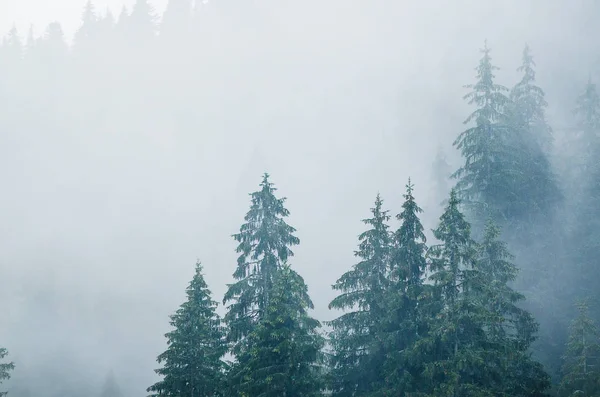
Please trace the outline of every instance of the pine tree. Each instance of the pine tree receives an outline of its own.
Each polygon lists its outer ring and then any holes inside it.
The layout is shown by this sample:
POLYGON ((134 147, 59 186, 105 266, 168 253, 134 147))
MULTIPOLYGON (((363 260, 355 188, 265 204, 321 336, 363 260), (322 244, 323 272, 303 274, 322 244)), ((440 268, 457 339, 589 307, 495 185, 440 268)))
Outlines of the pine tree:
POLYGON ((482 50, 483 55, 476 70, 478 80, 475 84, 466 86, 472 90, 464 98, 471 104, 478 107, 463 123, 468 124, 474 121, 475 125, 462 132, 454 142, 454 146, 460 150, 465 162, 452 176, 457 179, 456 189, 462 200, 469 210, 472 217, 477 221, 476 230, 480 228, 482 222, 489 217, 498 220, 509 219, 520 215, 520 209, 521 201, 513 196, 521 182, 518 172, 514 171, 516 161, 510 143, 512 134, 509 124, 509 119, 506 113, 510 100, 505 94, 509 89, 494 82, 495 76, 493 72, 499 68, 492 65, 490 51, 486 44, 482 50))
POLYGON ((265 397, 296 396, 319 396, 323 387, 319 365, 320 350, 323 346, 323 339, 318 333, 319 322, 308 315, 307 310, 312 308, 312 302, 308 297, 307 288, 302 278, 286 264, 275 271, 272 290, 263 315, 247 337, 230 372, 230 382, 232 391, 240 396, 261 396, 265 397))
MULTIPOLYGON (((4 381, 10 379, 11 373, 15 367, 14 363, 10 362, 6 363, 7 362, 0 362, 0 385, 4 381)), ((8 354, 8 351, 4 348, 0 348, 0 360, 4 360, 8 354)), ((8 392, 0 392, 0 397, 5 396, 8 392)))
POLYGON ((155 396, 199 397, 211 397, 223 395, 225 362, 221 360, 227 351, 224 332, 216 311, 217 302, 212 300, 210 291, 203 277, 201 264, 197 262, 194 276, 186 291, 187 301, 182 304, 175 314, 171 316, 171 325, 175 328, 165 335, 168 340, 168 349, 158 357, 158 363, 164 363, 164 367, 155 371, 164 378, 147 389, 155 396))
POLYGON ((425 257, 426 251, 426 239, 419 215, 423 211, 416 203, 413 193, 413 186, 409 179, 404 196, 403 211, 396 217, 402 224, 393 235, 391 262, 391 284, 386 293, 386 315, 380 320, 384 325, 387 355, 384 368, 385 378, 384 395, 402 395, 418 391, 419 387, 419 379, 423 369, 419 358, 420 352, 413 350, 414 345, 418 338, 426 333, 426 315, 420 304, 427 288, 423 283, 427 265, 425 257))
POLYGON ((292 246, 298 245, 300 241, 294 234, 296 230, 285 222, 285 218, 289 216, 289 211, 284 207, 285 199, 275 197, 276 188, 269 180, 269 174, 264 174, 263 179, 260 185, 261 189, 251 194, 251 206, 245 217, 245 222, 241 227, 239 233, 232 236, 239 244, 236 250, 240 255, 237 261, 237 268, 233 275, 236 282, 230 284, 224 298, 223 303, 233 302, 229 305, 225 320, 229 328, 228 338, 231 342, 239 342, 264 315, 266 306, 268 306, 275 274, 293 255, 292 246))
POLYGON ((584 302, 577 303, 578 315, 573 321, 570 328, 570 334, 564 359, 563 376, 559 389, 560 395, 566 397, 577 396, 588 397, 586 396, 600 396, 600 333, 596 324, 588 315, 588 305, 584 302))
POLYGON ((389 285, 390 235, 387 223, 389 219, 388 211, 382 210, 383 200, 377 195, 371 218, 362 220, 370 228, 359 236, 359 249, 354 253, 361 260, 352 269, 341 276, 332 287, 341 293, 329 305, 330 309, 352 310, 329 322, 332 327, 331 342, 333 351, 331 363, 332 370, 331 375, 333 382, 332 387, 333 395, 344 396, 362 395, 377 389, 377 384, 381 379, 385 352, 380 340, 380 321, 385 317, 385 294, 389 285))

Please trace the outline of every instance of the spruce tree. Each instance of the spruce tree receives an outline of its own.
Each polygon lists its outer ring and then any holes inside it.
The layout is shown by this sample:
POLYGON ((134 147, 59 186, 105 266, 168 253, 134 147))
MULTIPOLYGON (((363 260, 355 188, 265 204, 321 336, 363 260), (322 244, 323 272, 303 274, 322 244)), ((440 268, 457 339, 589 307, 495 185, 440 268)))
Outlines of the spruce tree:
MULTIPOLYGON (((0 82, 2 85, 4 91, 7 90, 17 93, 22 89, 21 85, 22 81, 19 77, 23 66, 24 47, 19 35, 18 30, 13 26, 6 37, 3 38, 0 48, 0 82)), ((7 108, 7 114, 10 114, 10 110, 7 108)))
POLYGON ((240 254, 237 261, 237 268, 233 275, 235 282, 229 285, 223 300, 224 304, 230 302, 225 319, 229 329, 228 338, 231 342, 237 342, 250 332, 252 328, 264 316, 265 310, 268 305, 273 285, 273 279, 276 273, 293 255, 292 246, 298 245, 301 241, 293 234, 297 231, 285 222, 285 218, 289 216, 289 212, 284 205, 286 199, 275 197, 276 188, 269 180, 269 174, 264 174, 263 179, 260 185, 261 189, 251 194, 251 206, 245 217, 245 222, 241 227, 239 233, 232 236, 239 243, 236 250, 240 254))
POLYGON ((422 299, 427 288, 423 283, 427 264, 425 259, 426 249, 426 239, 419 215, 423 210, 417 205, 413 192, 413 186, 409 179, 404 196, 405 201, 402 206, 402 212, 395 217, 402 223, 393 236, 391 258, 391 283, 386 292, 386 315, 379 321, 383 322, 386 357, 384 368, 385 380, 384 395, 402 395, 419 391, 420 375, 423 369, 420 352, 413 349, 415 342, 427 332, 427 313, 422 309, 422 299))
POLYGON ((584 301, 577 304, 578 313, 577 317, 572 321, 566 353, 564 357, 563 376, 559 389, 559 394, 564 397, 579 396, 583 397, 600 396, 600 334, 597 324, 588 316, 588 306, 584 301))
POLYGON ((487 309, 483 324, 486 331, 486 345, 485 349, 486 361, 495 374, 489 387, 495 388, 497 393, 504 393, 511 396, 542 396, 550 385, 550 380, 540 364, 534 361, 530 355, 531 344, 535 341, 538 325, 531 314, 518 305, 526 299, 522 294, 512 289, 510 285, 517 278, 518 268, 511 262, 514 258, 504 242, 500 240, 500 230, 492 221, 488 221, 482 242, 478 248, 477 263, 476 268, 479 272, 481 291, 481 298, 487 309))
POLYGON ((507 88, 495 83, 494 71, 498 69, 492 62, 487 42, 482 50, 483 55, 477 68, 477 83, 465 86, 472 90, 464 97, 470 104, 478 107, 465 121, 465 125, 474 122, 473 126, 462 132, 454 142, 454 146, 459 149, 464 159, 464 164, 452 176, 457 179, 457 193, 470 212, 469 214, 475 221, 476 230, 480 229, 488 217, 498 220, 510 219, 519 215, 522 203, 515 196, 516 187, 520 186, 519 173, 515 170, 516 156, 510 145, 512 135, 507 114, 507 107, 511 103, 506 94, 507 88))
MULTIPOLYGON (((595 84, 589 81, 584 92, 578 99, 576 114, 578 116, 579 134, 577 138, 578 155, 573 157, 573 162, 579 162, 579 168, 576 172, 575 179, 581 187, 572 193, 580 197, 572 203, 576 209, 575 221, 572 228, 571 239, 571 259, 577 266, 577 275, 576 282, 581 292, 579 298, 585 296, 595 299, 600 299, 600 293, 598 287, 600 280, 600 276, 597 270, 597 259, 600 248, 600 164, 598 160, 600 156, 600 98, 595 84)), ((590 314, 595 321, 600 321, 600 311, 596 307, 590 314)))
POLYGON ((527 44, 523 50, 522 59, 522 65, 516 70, 522 74, 522 79, 511 89, 510 98, 513 102, 518 118, 518 122, 522 124, 528 129, 527 133, 532 137, 534 142, 546 153, 550 152, 554 140, 552 130, 546 120, 545 110, 548 104, 545 98, 545 92, 536 83, 535 62, 529 46, 527 44))
POLYGON ((84 7, 81 20, 82 24, 76 32, 74 38, 74 51, 77 52, 82 51, 85 47, 89 48, 98 33, 98 16, 96 12, 95 7, 91 0, 88 0, 84 7))
POLYGON ((225 362, 221 360, 227 351, 224 332, 219 317, 216 312, 217 302, 212 300, 210 291, 203 277, 201 264, 197 262, 194 276, 186 291, 187 301, 182 304, 175 314, 171 316, 171 325, 175 328, 165 335, 168 341, 168 349, 158 357, 158 363, 164 363, 163 367, 155 371, 164 378, 147 389, 155 396, 199 397, 211 397, 223 395, 225 362))
POLYGON ((230 372, 230 386, 234 395, 272 397, 289 396, 319 396, 323 386, 319 363, 321 350, 324 344, 323 338, 318 334, 319 322, 309 316, 307 312, 312 306, 304 280, 286 264, 276 270, 273 276, 271 293, 263 314, 244 342, 237 355, 237 360, 230 372))
POLYGON ((351 310, 330 322, 333 329, 330 339, 333 351, 331 363, 332 393, 336 396, 344 396, 363 395, 377 389, 382 377, 382 370, 385 354, 380 338, 382 320, 386 314, 385 295, 389 285, 390 236, 388 222, 389 218, 388 211, 382 209, 383 201, 378 194, 371 212, 373 217, 362 220, 370 228, 359 236, 359 249, 354 253, 360 260, 352 269, 341 276, 333 286, 334 290, 339 291, 340 295, 333 299, 329 305, 329 309, 351 310))
MULTIPOLYGON (((15 367, 14 363, 10 362, 0 362, 0 385, 4 381, 10 379, 11 373, 15 367)), ((0 360, 4 360, 7 356, 9 352, 4 348, 0 348, 0 360)), ((0 391, 0 397, 4 396, 8 393, 0 391)))
POLYGON ((452 189, 447 207, 440 218, 439 226, 434 231, 434 237, 441 243, 431 247, 428 254, 431 261, 430 268, 432 272, 430 278, 434 283, 435 291, 430 298, 437 302, 437 311, 430 313, 429 333, 417 341, 415 348, 421 350, 429 356, 424 366, 422 386, 428 395, 437 396, 483 396, 492 394, 485 376, 489 373, 485 358, 485 339, 484 320, 486 311, 481 300, 481 278, 476 268, 476 244, 471 237, 471 229, 459 207, 460 202, 456 190, 452 189))
POLYGON ((157 29, 157 17, 153 7, 148 0, 136 0, 132 8, 132 12, 128 19, 128 23, 130 24, 130 32, 134 35, 133 37, 137 44, 146 44, 156 35, 157 29))
POLYGON ((549 218, 562 196, 548 158, 553 143, 552 130, 546 120, 545 109, 547 105, 544 91, 536 84, 535 63, 530 50, 527 45, 523 52, 522 66, 517 69, 523 74, 522 78, 511 91, 510 98, 512 102, 510 108, 511 126, 514 133, 512 147, 514 151, 520 153, 518 161, 518 169, 524 181, 516 197, 522 197, 523 205, 527 207, 527 217, 523 221, 530 222, 533 216, 538 215, 549 218))
POLYGON ((24 54, 24 47, 17 28, 13 26, 8 33, 6 37, 3 38, 1 50, 3 58, 10 63, 14 64, 14 66, 18 65, 22 58, 24 54))

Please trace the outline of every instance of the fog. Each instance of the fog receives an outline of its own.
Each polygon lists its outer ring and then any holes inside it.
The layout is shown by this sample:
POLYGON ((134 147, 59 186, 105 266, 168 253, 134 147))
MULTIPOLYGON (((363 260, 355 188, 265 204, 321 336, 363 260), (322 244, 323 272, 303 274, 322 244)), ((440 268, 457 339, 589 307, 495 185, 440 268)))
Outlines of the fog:
MULTIPOLYGON (((96 77, 119 60, 100 58, 61 87, 65 73, 38 66, 45 74, 20 74, 19 80, 3 81, 0 100, 0 178, 3 187, 0 197, 0 346, 8 348, 17 367, 8 386, 17 395, 83 390, 97 393, 111 369, 125 395, 142 396, 155 378, 156 356, 164 350, 169 315, 181 304, 197 258, 205 265, 206 278, 217 301, 221 300, 236 265, 235 242, 230 235, 237 232, 250 203, 248 194, 258 188, 262 173, 268 171, 291 213, 289 220, 301 241, 291 264, 306 280, 320 321, 334 317, 326 306, 334 295, 330 285, 356 261, 353 255, 365 219, 378 191, 393 214, 399 212, 406 181, 411 176, 427 228, 433 228, 441 210, 440 186, 435 183, 433 160, 441 147, 455 169, 461 161, 452 144, 471 108, 463 101, 464 85, 473 82, 484 39, 492 49, 499 84, 514 85, 524 43, 529 43, 536 59, 539 84, 546 90, 550 121, 559 135, 571 128, 573 103, 589 76, 599 71, 596 34, 588 16, 594 1, 527 0, 475 1, 259 1, 212 0, 199 8, 203 35, 163 52, 188 54, 176 59, 141 59, 126 94, 119 90, 118 76, 110 74, 110 87, 96 77), (41 83, 57 95, 46 102, 53 106, 70 105, 53 112, 48 106, 26 113, 19 113, 41 83)), ((79 26, 84 0, 1 0, 0 5, 0 33, 8 33, 14 23, 25 40, 31 22, 37 37, 54 21, 59 21, 69 42, 79 26)), ((96 9, 103 13, 107 6, 117 17, 123 5, 131 6, 134 1, 96 0, 96 9)), ((166 7, 166 0, 152 2, 160 15, 166 7)))

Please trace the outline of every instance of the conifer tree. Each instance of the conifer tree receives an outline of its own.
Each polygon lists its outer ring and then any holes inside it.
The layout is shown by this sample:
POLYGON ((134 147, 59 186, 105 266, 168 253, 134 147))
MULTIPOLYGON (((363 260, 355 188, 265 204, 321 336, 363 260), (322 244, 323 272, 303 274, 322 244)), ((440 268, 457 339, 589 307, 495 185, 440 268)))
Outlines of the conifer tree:
POLYGON ((477 267, 482 288, 481 297, 487 310, 483 319, 486 332, 485 354, 488 365, 495 364, 493 371, 496 375, 489 387, 496 388, 497 392, 512 396, 530 396, 543 395, 550 385, 550 380, 540 364, 531 359, 529 350, 536 337, 538 326, 531 314, 518 306, 525 299, 522 294, 512 289, 510 285, 516 278, 518 272, 517 267, 510 261, 515 257, 509 252, 505 243, 499 239, 501 230, 491 221, 487 222, 482 243, 478 246, 477 267))
POLYGON ((548 104, 545 98, 545 93, 536 83, 535 61, 528 45, 526 45, 523 51, 522 58, 522 65, 516 70, 522 73, 522 78, 511 90, 510 97, 514 104, 518 119, 517 122, 522 124, 528 129, 527 133, 531 136, 536 144, 546 153, 550 152, 553 142, 553 135, 551 127, 547 124, 545 112, 548 104))
POLYGON ((404 196, 405 201, 402 206, 402 212, 395 217, 402 223, 393 235, 391 261, 391 284, 386 293, 386 314, 381 320, 384 324, 386 356, 384 369, 385 377, 384 395, 403 395, 419 390, 419 379, 423 369, 419 358, 420 352, 413 350, 414 344, 419 337, 426 334, 427 316, 424 310, 419 306, 427 288, 423 283, 427 264, 425 259, 426 249, 426 239, 423 226, 419 218, 422 209, 417 205, 413 192, 414 187, 409 179, 404 196))
POLYGON ((563 376, 559 389, 560 395, 565 397, 580 396, 584 397, 600 395, 600 333, 596 324, 588 315, 588 305, 584 302, 577 303, 578 315, 573 321, 570 328, 570 333, 566 353, 564 357, 563 376))
POLYGON ((329 305, 330 309, 352 310, 329 322, 333 329, 330 339, 333 351, 331 363, 332 390, 334 396, 344 396, 363 395, 377 389, 377 384, 381 379, 385 353, 379 337, 381 333, 380 323, 386 314, 385 295, 389 285, 390 236, 388 222, 389 218, 388 211, 382 209, 383 201, 378 194, 372 211, 372 218, 362 220, 370 228, 359 236, 359 249, 354 253, 360 260, 352 269, 341 276, 333 286, 334 290, 339 291, 340 295, 333 299, 329 305))
POLYGON ((194 276, 186 291, 187 301, 182 304, 175 314, 171 316, 171 325, 175 328, 165 335, 168 340, 168 349, 158 357, 158 363, 164 363, 164 367, 155 371, 164 378, 147 389, 155 396, 199 397, 212 397, 222 395, 224 384, 225 364, 222 358, 227 351, 224 332, 216 311, 217 302, 212 300, 210 291, 203 277, 201 264, 197 262, 194 276))
MULTIPOLYGON (((600 246, 600 164, 598 160, 600 153, 600 98, 595 84, 589 81, 584 92, 578 99, 576 113, 578 117, 579 133, 577 140, 578 155, 573 157, 572 163, 578 162, 579 169, 573 173, 580 187, 572 193, 580 197, 571 204, 576 208, 575 221, 572 228, 571 239, 571 259, 578 267, 576 284, 581 292, 580 298, 587 296, 593 299, 600 299, 600 293, 598 287, 600 280, 600 276, 597 270, 597 259, 600 246)), ((600 321, 600 311, 596 307, 590 314, 595 321, 600 321)))
POLYGON ((478 108, 464 121, 465 125, 474 122, 473 126, 462 132, 454 142, 454 146, 461 151, 465 163, 452 176, 457 179, 456 189, 461 199, 470 211, 470 215, 477 221, 476 230, 480 229, 484 220, 490 217, 496 220, 503 220, 518 216, 522 203, 514 197, 516 188, 521 182, 515 169, 516 158, 510 146, 511 131, 507 111, 510 101, 506 94, 509 89, 494 82, 494 71, 499 69, 493 65, 487 42, 482 50, 483 55, 477 68, 477 83, 465 86, 473 90, 463 97, 478 108))
POLYGON ((3 58, 16 65, 22 58, 24 53, 24 49, 23 44, 18 32, 17 28, 13 26, 8 33, 8 34, 2 41, 2 48, 3 58))
POLYGON ((309 316, 307 312, 312 306, 304 280, 286 264, 275 271, 271 293, 263 314, 246 339, 230 372, 230 383, 232 392, 240 396, 261 396, 265 397, 296 396, 319 396, 323 386, 319 365, 320 351, 323 346, 323 338, 318 334, 319 322, 309 316))
POLYGON ((6 37, 3 38, 0 48, 0 81, 5 91, 7 89, 14 92, 18 92, 21 87, 22 80, 18 77, 23 64, 24 47, 19 35, 17 28, 13 26, 6 37))
POLYGON ((97 25, 99 19, 95 9, 95 7, 91 0, 88 0, 84 7, 81 20, 82 24, 76 32, 74 38, 74 51, 76 52, 81 50, 87 46, 89 47, 95 38, 98 32, 97 25))
POLYGON ((228 339, 232 342, 239 342, 264 315, 265 309, 268 305, 273 285, 273 279, 276 273, 293 255, 292 246, 298 245, 300 241, 294 234, 296 230, 285 222, 285 218, 289 216, 289 212, 284 205, 286 199, 275 197, 276 188, 269 180, 269 174, 264 174, 263 179, 260 185, 261 189, 251 194, 251 206, 245 217, 245 222, 241 227, 239 233, 232 236, 239 243, 236 250, 240 255, 237 261, 237 268, 233 275, 235 282, 229 285, 223 300, 224 304, 231 301, 225 319, 229 328, 228 339))
POLYGON ((33 29, 33 25, 30 25, 26 41, 25 50, 25 54, 26 56, 30 56, 30 55, 35 48, 35 47, 37 40, 34 36, 33 29))
POLYGON ((157 29, 157 18, 153 7, 148 0, 136 0, 133 6, 132 11, 128 19, 130 26, 129 31, 133 34, 133 38, 137 44, 147 45, 150 40, 156 35, 157 29))
MULTIPOLYGON (((0 362, 0 385, 4 381, 10 379, 11 372, 13 371, 15 367, 14 363, 10 362, 0 362)), ((0 348, 0 360, 4 360, 8 354, 8 351, 4 348, 0 348)), ((4 396, 8 393, 0 391, 0 397, 4 396)))
POLYGON ((548 158, 553 143, 552 130, 546 120, 545 109, 547 105, 544 91, 536 84, 535 63, 530 50, 527 45, 523 52, 522 66, 517 69, 524 74, 522 78, 512 90, 510 97, 512 101, 510 108, 511 124, 514 133, 512 138, 515 142, 510 146, 521 155, 518 161, 520 173, 525 182, 520 188, 520 192, 515 196, 523 198, 523 204, 528 207, 528 216, 525 222, 531 222, 533 215, 541 215, 548 218, 562 197, 548 158))
POLYGON ((596 84, 589 78, 582 94, 577 97, 574 113, 576 120, 576 131, 566 137, 566 145, 568 149, 568 158, 564 159, 567 170, 565 178, 566 190, 569 192, 571 200, 571 206, 578 207, 583 203, 579 200, 586 195, 585 189, 593 178, 590 169, 595 165, 593 160, 599 145, 600 137, 600 97, 598 93, 596 84))
POLYGON ((429 386, 426 394, 436 396, 476 396, 491 395, 485 376, 487 372, 484 354, 485 342, 484 320, 486 312, 480 299, 481 279, 476 268, 476 244, 471 238, 470 226, 459 208, 460 201, 454 188, 450 194, 449 202, 434 233, 435 238, 441 243, 431 247, 428 254, 431 261, 432 280, 436 290, 432 298, 438 302, 439 307, 437 313, 431 317, 428 334, 417 341, 415 348, 431 354, 425 365, 423 388, 429 386))

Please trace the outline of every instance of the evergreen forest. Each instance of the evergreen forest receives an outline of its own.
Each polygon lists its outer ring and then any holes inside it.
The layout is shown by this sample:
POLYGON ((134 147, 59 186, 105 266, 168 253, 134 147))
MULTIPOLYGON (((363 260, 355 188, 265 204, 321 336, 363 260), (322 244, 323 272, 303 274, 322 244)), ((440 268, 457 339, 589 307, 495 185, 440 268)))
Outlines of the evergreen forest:
MULTIPOLYGON (((461 72, 471 80, 459 81, 449 73, 442 84, 462 88, 462 97, 412 99, 432 106, 425 118, 435 118, 444 101, 449 118, 433 132, 407 131, 399 119, 389 133, 400 137, 381 145, 406 148, 379 161, 374 140, 383 133, 369 126, 381 113, 354 107, 352 122, 334 122, 309 132, 285 116, 308 105, 287 98, 285 92, 336 92, 339 98, 364 95, 370 89, 310 85, 310 75, 320 69, 324 80, 346 73, 349 82, 361 78, 339 69, 327 75, 318 63, 352 53, 327 54, 285 46, 285 39, 275 37, 280 53, 259 44, 274 23, 257 2, 169 0, 163 14, 147 0, 137 0, 117 13, 87 0, 72 40, 55 21, 39 33, 11 28, 0 44, 0 120, 6 224, 6 253, 0 262, 0 313, 9 320, 0 323, 0 396, 17 397, 141 396, 162 397, 523 397, 527 396, 600 397, 600 68, 591 61, 567 79, 557 66, 541 62, 534 43, 510 41, 510 48, 499 48, 483 33, 468 50, 472 64, 461 72), (66 349, 80 322, 95 332, 88 340, 121 341, 111 358, 91 342, 66 349), (270 120, 261 106, 261 89, 281 95, 278 120, 270 120), (314 179, 312 191, 288 195, 293 181, 314 179), (325 166, 341 167, 353 164, 344 178, 334 172, 318 178, 325 166), (16 289, 21 281, 39 292, 23 299, 16 289), (72 237, 73 250, 55 244, 62 232, 72 237), (100 313, 114 322, 110 332, 90 314, 100 313), (312 215, 296 209, 296 201, 311 200, 312 215), (18 235, 35 234, 36 245, 19 244, 18 235), (180 230, 166 219, 192 224, 194 232, 180 230), (158 339, 162 350, 135 354, 158 339), (24 265, 19 282, 8 260, 24 265), (89 287, 58 289, 85 278, 89 287), (43 392, 33 386, 39 378, 51 379, 43 392), (318 277, 328 284, 326 293, 311 284, 318 277), (213 236, 228 240, 223 247, 206 242, 213 236), (59 282, 51 269, 59 262, 64 276, 59 282), (60 298, 81 311, 61 310, 60 298), (27 327, 7 331, 19 317, 27 327), (48 350, 48 334, 55 335, 56 350, 48 350), (253 165, 229 171, 240 159, 253 165), (324 199, 324 190, 348 187, 324 199), (363 130, 360 141, 344 128, 363 130), (119 321, 136 323, 135 328, 119 329, 119 321), (85 251, 95 252, 93 262, 86 265, 85 251), (203 142, 212 126, 220 132, 203 142), (273 145, 283 149, 266 160, 273 145), (187 185, 200 189, 186 198, 187 185), (289 130, 272 132, 274 127, 289 124, 289 130), (512 54, 509 63, 495 52, 512 54), (314 67, 299 60, 314 57, 314 67), (237 54, 228 58, 216 56, 227 51, 237 54), (328 160, 312 165, 312 156, 328 160), (362 166, 367 172, 348 177, 362 166), (155 372, 147 370, 149 354, 155 372), (138 364, 148 374, 139 378, 138 364), (98 367, 112 369, 90 375, 98 367)), ((600 11, 596 2, 581 2, 575 20, 600 11)), ((420 88, 399 85, 387 90, 417 92, 420 88)), ((387 101, 386 112, 411 104, 387 101)), ((588 62, 584 56, 564 63, 588 62)), ((330 120, 347 116, 333 111, 330 120)))

